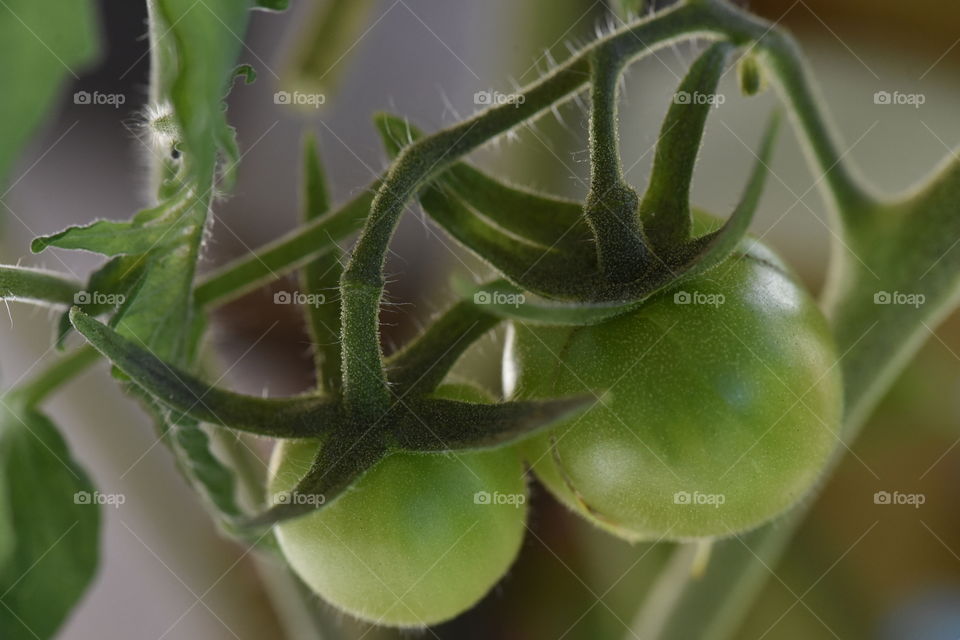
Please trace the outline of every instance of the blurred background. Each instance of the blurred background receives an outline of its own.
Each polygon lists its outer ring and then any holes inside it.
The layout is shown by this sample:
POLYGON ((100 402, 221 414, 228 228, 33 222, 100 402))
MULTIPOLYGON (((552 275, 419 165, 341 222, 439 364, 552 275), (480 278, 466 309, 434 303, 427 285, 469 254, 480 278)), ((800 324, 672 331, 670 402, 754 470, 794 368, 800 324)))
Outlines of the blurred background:
MULTIPOLYGON (((300 138, 306 130, 317 134, 337 202, 364 188, 388 164, 370 117, 385 109, 431 132, 473 113, 476 91, 509 91, 530 81, 617 20, 603 2, 587 0, 357 0, 325 77, 325 103, 316 108, 276 103, 299 39, 327 6, 326 1, 296 1, 287 13, 255 13, 242 58, 258 70, 258 81, 230 93, 228 118, 238 131, 243 159, 236 191, 219 204, 203 267, 209 269, 292 229, 297 223, 300 138)), ((960 321, 953 317, 936 330, 827 485, 782 564, 777 566, 737 638, 935 640, 960 638, 960 445, 960 321), (874 504, 875 491, 924 494, 920 509, 874 504)), ((65 640, 113 638, 221 639, 278 637, 278 621, 259 579, 261 567, 245 549, 222 539, 174 468, 171 458, 137 403, 121 395, 102 364, 57 397, 50 410, 102 492, 125 494, 125 505, 105 510, 104 560, 97 581, 63 630, 65 640)), ((960 142, 960 4, 931 0, 756 0, 749 8, 791 30, 803 45, 849 157, 882 192, 902 191, 927 175, 960 142), (924 95, 921 106, 875 103, 878 91, 924 95)), ((10 175, 0 239, 0 260, 86 274, 100 259, 76 252, 28 253, 31 238, 96 218, 124 219, 146 204, 145 150, 138 136, 149 71, 144 2, 100 2, 103 57, 63 91, 58 105, 10 175), (123 105, 75 104, 76 91, 122 94, 123 105)), ((425 635, 443 638, 624 638, 646 585, 655 578, 668 547, 630 546, 590 528, 534 486, 531 530, 517 565, 477 609, 425 635)), ((218 310, 206 345, 234 388, 250 393, 291 394, 313 384, 307 338, 296 308, 275 304, 268 287, 218 310)), ((414 209, 403 220, 389 263, 392 301, 384 329, 389 345, 401 344, 452 298, 450 273, 480 279, 486 267, 457 247, 414 209)), ((822 285, 830 243, 829 216, 792 131, 779 142, 766 192, 752 231, 778 250, 815 291, 822 285)), ((516 138, 474 154, 475 161, 510 181, 581 199, 586 191, 585 113, 573 103, 516 138)), ((744 100, 729 73, 721 90, 727 101, 712 114, 694 185, 694 202, 723 217, 731 211, 750 169, 762 122, 777 102, 772 94, 744 100)), ((697 47, 683 43, 633 65, 622 95, 623 162, 635 187, 644 188, 662 116, 697 47)), ((26 305, 10 305, 10 321, 0 321, 3 383, 8 385, 54 356, 49 349, 55 318, 26 305)), ((494 334, 474 347, 458 369, 498 390, 500 335, 494 334)), ((328 612, 334 638, 391 638, 397 636, 328 612)))

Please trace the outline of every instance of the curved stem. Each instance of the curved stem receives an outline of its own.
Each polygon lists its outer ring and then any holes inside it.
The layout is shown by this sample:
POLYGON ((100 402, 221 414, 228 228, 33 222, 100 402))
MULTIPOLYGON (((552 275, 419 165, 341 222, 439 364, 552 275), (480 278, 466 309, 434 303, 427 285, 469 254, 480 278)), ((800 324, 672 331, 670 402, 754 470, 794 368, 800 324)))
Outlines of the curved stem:
POLYGON ((864 181, 843 160, 844 155, 837 146, 838 137, 829 123, 811 75, 798 46, 791 36, 779 30, 772 24, 722 0, 701 0, 696 3, 708 17, 707 30, 728 37, 737 44, 750 46, 758 52, 761 60, 771 73, 776 86, 791 108, 791 112, 798 126, 812 163, 825 175, 822 190, 825 196, 848 221, 875 204, 877 199, 865 185, 864 181))
POLYGON ((383 265, 386 251, 401 214, 409 201, 425 182, 489 140, 529 120, 578 91, 589 80, 590 58, 600 47, 609 46, 626 61, 684 34, 705 29, 704 12, 699 5, 681 5, 657 16, 619 31, 594 45, 521 92, 523 99, 489 109, 459 124, 418 141, 404 149, 390 169, 373 202, 362 233, 342 278, 343 314, 342 318, 344 397, 347 409, 381 411, 390 401, 379 341, 379 306, 384 286, 383 265))
POLYGON ((93 347, 87 344, 63 357, 37 376, 17 387, 11 394, 28 406, 33 406, 38 404, 64 384, 76 376, 99 359, 100 355, 93 347))

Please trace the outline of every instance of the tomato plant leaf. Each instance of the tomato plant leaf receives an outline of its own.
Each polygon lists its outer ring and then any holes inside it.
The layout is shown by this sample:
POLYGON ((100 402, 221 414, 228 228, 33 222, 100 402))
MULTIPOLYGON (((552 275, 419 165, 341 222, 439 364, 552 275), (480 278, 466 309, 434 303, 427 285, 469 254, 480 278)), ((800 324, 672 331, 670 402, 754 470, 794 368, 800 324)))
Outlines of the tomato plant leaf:
POLYGON ((151 38, 154 49, 154 82, 151 87, 153 100, 158 103, 169 102, 177 122, 186 166, 186 182, 196 185, 202 194, 211 187, 218 151, 224 149, 224 141, 232 138, 226 119, 222 100, 231 79, 253 3, 249 0, 209 0, 199 3, 182 0, 151 0, 151 38))
POLYGON ((13 397, 8 396, 0 409, 0 595, 4 606, 0 608, 0 637, 11 640, 31 640, 52 638, 88 587, 96 571, 99 556, 98 543, 100 516, 95 490, 85 472, 72 458, 66 444, 54 425, 47 417, 13 397))
POLYGON ((4 68, 4 98, 0 103, 0 180, 5 180, 12 163, 22 148, 49 112, 49 108, 64 82, 78 77, 78 73, 92 62, 98 53, 94 7, 90 0, 52 0, 40 3, 29 0, 5 0, 0 6, 0 40, 4 59, 16 62, 4 68))
MULTIPOLYGON (((87 314, 96 316, 122 307, 140 282, 145 264, 141 256, 119 255, 110 260, 91 274, 85 287, 74 295, 73 305, 79 307, 87 314)), ((60 315, 55 343, 58 350, 63 350, 72 328, 69 317, 69 308, 60 315)), ((121 316, 117 313, 113 321, 118 320, 121 316)))

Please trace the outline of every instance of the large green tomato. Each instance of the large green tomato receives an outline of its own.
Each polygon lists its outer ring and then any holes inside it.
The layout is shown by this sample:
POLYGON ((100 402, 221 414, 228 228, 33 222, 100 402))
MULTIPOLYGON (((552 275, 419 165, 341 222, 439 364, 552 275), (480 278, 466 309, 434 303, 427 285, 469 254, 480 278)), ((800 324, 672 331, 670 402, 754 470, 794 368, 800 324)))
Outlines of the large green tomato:
MULTIPOLYGON (((276 532, 280 547, 292 568, 320 596, 345 612, 380 625, 418 627, 443 622, 474 606, 506 572, 518 553, 525 532, 526 486, 521 456, 515 447, 451 454, 396 453, 388 456, 360 478, 348 492, 317 512, 277 525, 276 532)), ((312 440, 290 440, 277 445, 271 464, 270 494, 275 496, 290 490, 309 467, 320 444, 312 440)), ((441 395, 466 400, 462 387, 454 391, 446 388, 441 395)))
POLYGON ((748 248, 712 270, 652 298, 639 309, 599 325, 582 327, 552 327, 512 324, 504 360, 504 385, 514 399, 542 398, 594 392, 602 399, 579 418, 572 419, 529 441, 525 452, 538 478, 563 502, 599 525, 627 539, 688 539, 728 535, 755 527, 787 509, 813 486, 838 441, 842 398, 839 368, 827 324, 815 303, 775 255, 757 243, 746 242, 748 248))

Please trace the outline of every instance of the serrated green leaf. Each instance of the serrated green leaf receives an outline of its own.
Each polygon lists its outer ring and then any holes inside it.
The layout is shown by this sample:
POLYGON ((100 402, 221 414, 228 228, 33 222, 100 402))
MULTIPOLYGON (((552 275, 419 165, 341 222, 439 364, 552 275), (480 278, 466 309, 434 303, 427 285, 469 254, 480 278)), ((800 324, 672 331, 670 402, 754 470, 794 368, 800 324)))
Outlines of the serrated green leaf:
POLYGON ((140 212, 129 222, 99 222, 86 227, 74 227, 55 235, 34 240, 34 251, 50 246, 83 249, 108 255, 123 255, 131 258, 126 264, 138 264, 136 273, 131 272, 126 285, 127 294, 117 320, 119 329, 123 334, 134 338, 166 358, 181 362, 184 356, 184 337, 192 312, 192 288, 193 276, 206 218, 207 200, 197 199, 188 191, 157 207, 140 212))
POLYGON ((228 129, 222 99, 236 63, 253 3, 249 0, 207 0, 198 3, 192 0, 151 0, 152 18, 151 32, 157 67, 152 88, 156 102, 170 102, 178 124, 187 170, 187 182, 196 185, 202 193, 211 187, 218 152, 222 147, 228 129))
POLYGON ((174 228, 175 221, 171 220, 166 224, 156 224, 148 226, 137 226, 129 222, 121 222, 102 220, 80 227, 72 227, 53 235, 36 238, 31 245, 33 252, 39 252, 51 246, 66 249, 79 249, 96 252, 108 256, 143 254, 163 243, 174 228))
POLYGON ((9 398, 0 409, 0 601, 0 636, 6 640, 32 640, 52 638, 90 584, 98 563, 100 513, 95 490, 86 474, 71 457, 66 445, 53 423, 44 415, 9 398))
POLYGON ((93 3, 88 0, 48 0, 42 3, 31 0, 4 0, 0 5, 0 57, 8 62, 4 69, 4 96, 0 106, 0 183, 5 183, 10 166, 22 148, 49 112, 49 108, 64 82, 76 79, 82 70, 94 60, 98 51, 93 3))
MULTIPOLYGON (((81 308, 89 315, 99 315, 121 307, 121 312, 113 317, 116 322, 122 315, 122 308, 141 280, 145 265, 144 256, 133 256, 121 255, 110 260, 91 274, 83 290, 74 295, 73 305, 81 308)), ((68 309, 60 315, 55 343, 58 350, 63 350, 66 340, 72 330, 68 309)))

